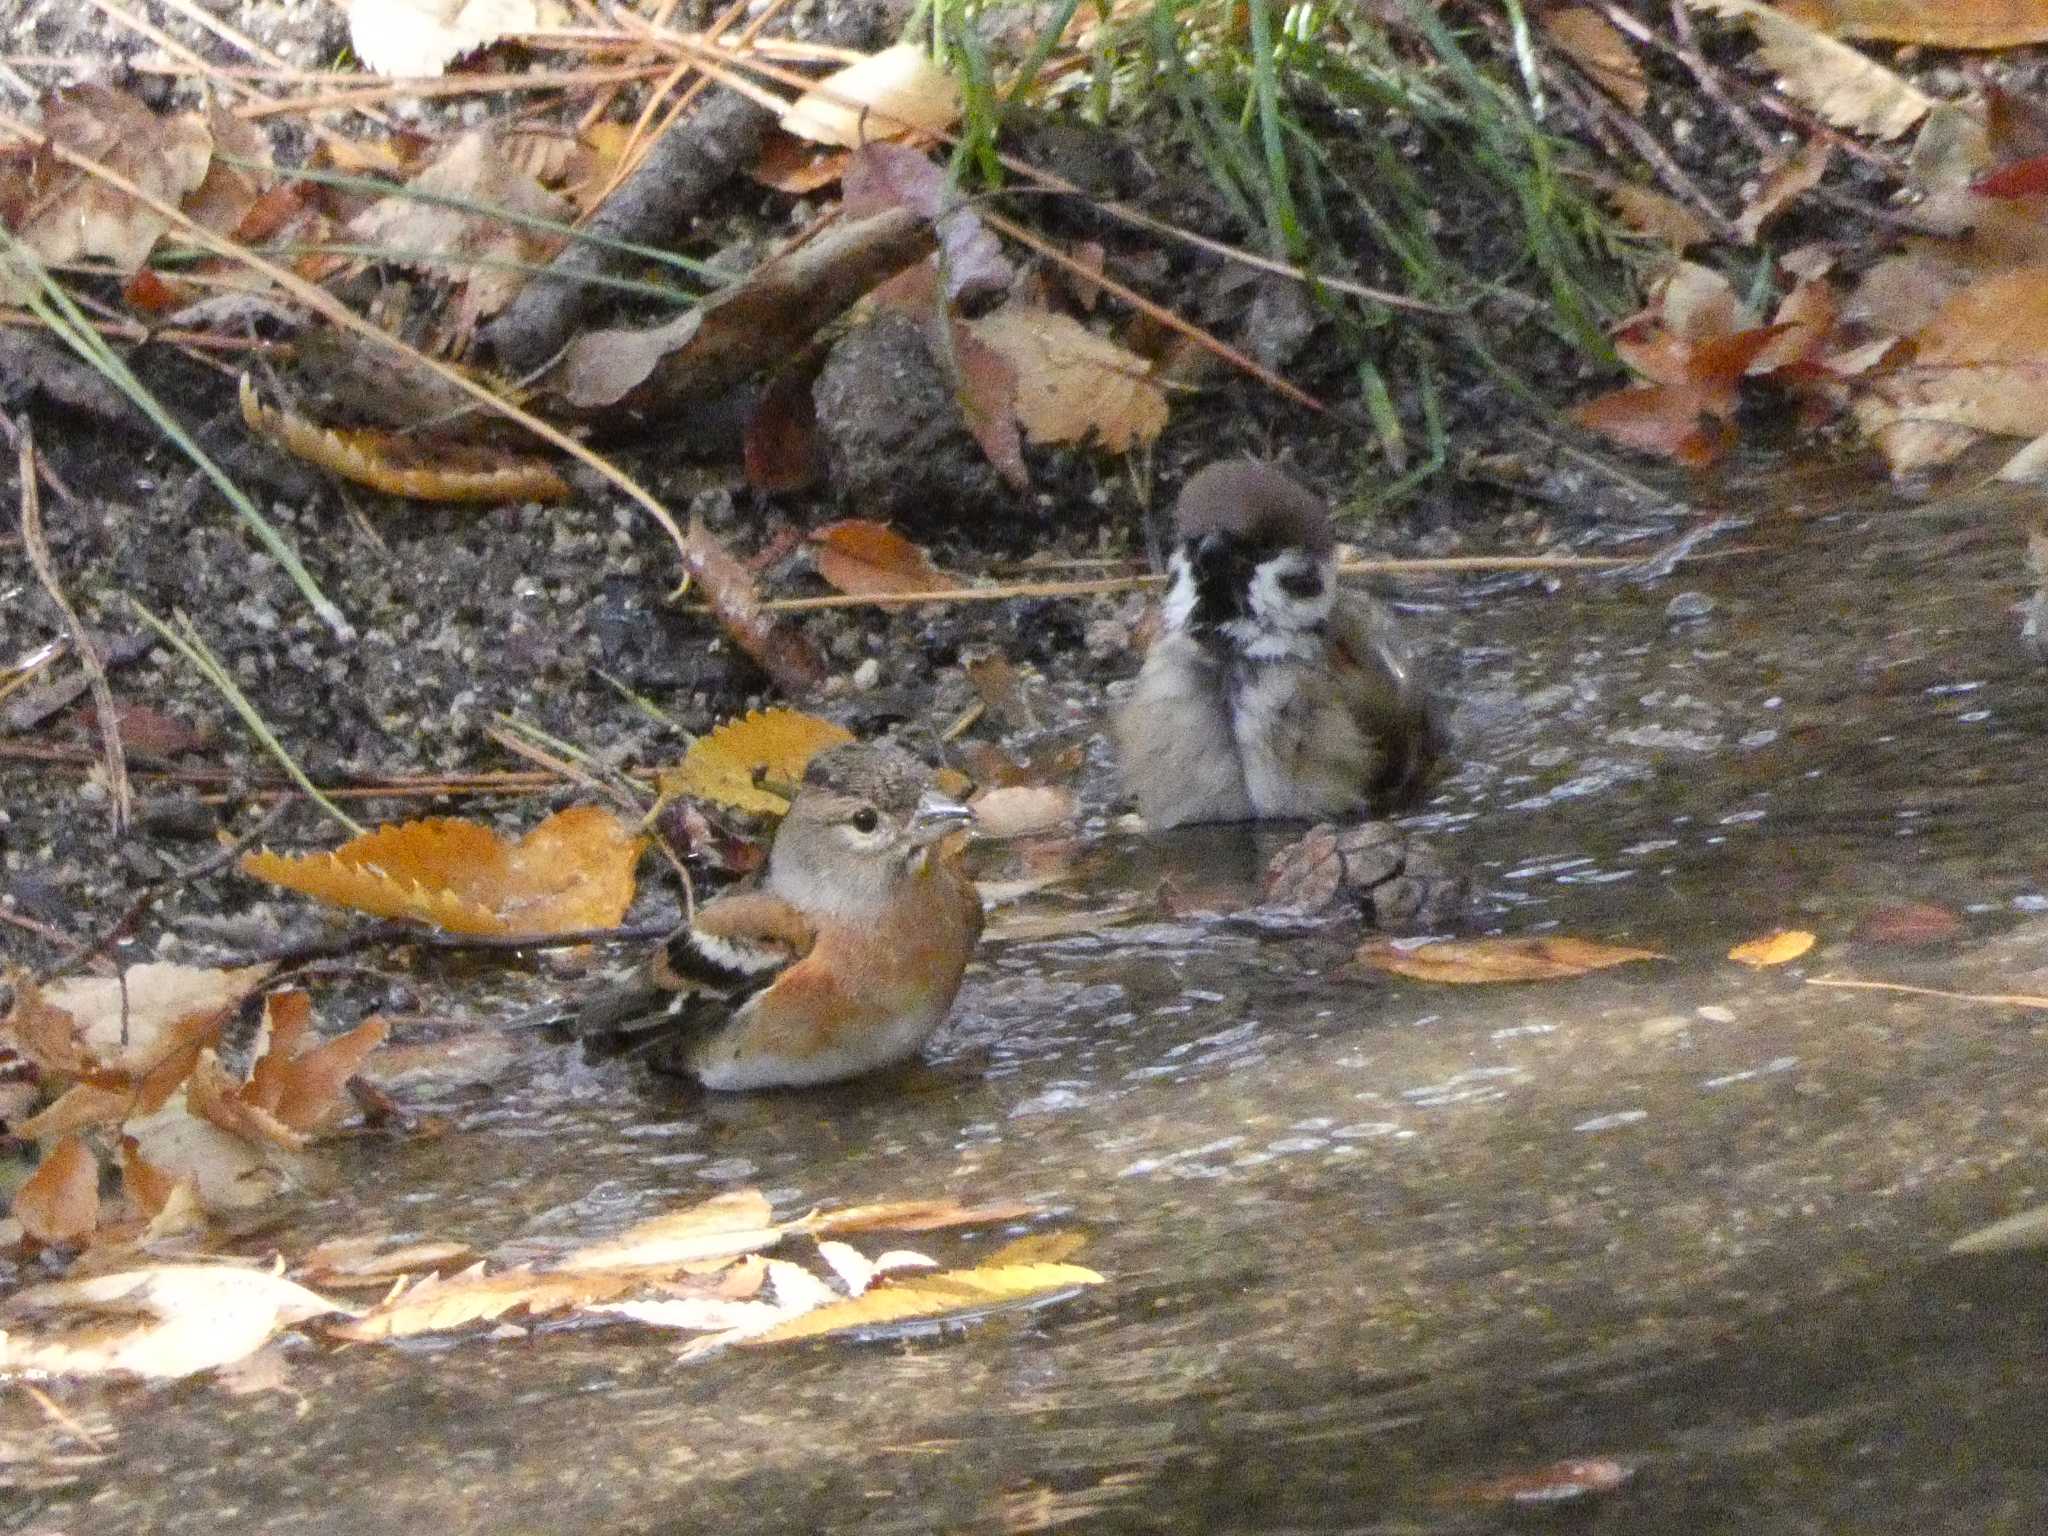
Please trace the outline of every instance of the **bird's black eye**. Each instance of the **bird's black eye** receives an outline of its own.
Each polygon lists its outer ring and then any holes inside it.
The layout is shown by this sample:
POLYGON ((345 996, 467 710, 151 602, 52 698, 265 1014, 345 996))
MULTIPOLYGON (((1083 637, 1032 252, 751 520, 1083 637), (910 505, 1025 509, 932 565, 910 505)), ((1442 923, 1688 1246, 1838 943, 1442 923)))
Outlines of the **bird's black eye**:
POLYGON ((862 807, 851 816, 850 823, 856 831, 865 834, 874 832, 879 824, 879 815, 872 807, 862 807))
POLYGON ((1323 588, 1323 578, 1314 568, 1289 572, 1279 577, 1278 586, 1288 595, 1301 600, 1313 600, 1321 595, 1323 588))

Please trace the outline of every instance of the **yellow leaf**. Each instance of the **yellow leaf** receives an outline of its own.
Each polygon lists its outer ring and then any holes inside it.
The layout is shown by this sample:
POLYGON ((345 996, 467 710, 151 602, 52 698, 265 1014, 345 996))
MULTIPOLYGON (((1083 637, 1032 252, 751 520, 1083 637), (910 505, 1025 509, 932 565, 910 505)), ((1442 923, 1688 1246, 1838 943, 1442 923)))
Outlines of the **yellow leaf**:
POLYGON ((1759 968, 1783 965, 1805 954, 1815 946, 1816 938, 1813 933, 1795 930, 1783 930, 1737 945, 1728 954, 1729 959, 1759 968))
POLYGON ((693 743, 678 768, 660 775, 661 796, 706 799, 744 811, 778 815, 787 809, 787 798, 761 787, 762 778, 791 785, 800 779, 811 758, 827 748, 853 741, 852 733, 835 723, 794 710, 776 709, 755 712, 721 726, 693 743))
POLYGON ((1535 936, 1443 941, 1406 949, 1388 940, 1373 940, 1360 948, 1355 958, 1363 964, 1414 979, 1457 984, 1479 984, 1564 979, 1632 961, 1665 958, 1661 953, 1645 949, 1610 945, 1563 936, 1535 936))
POLYGON ((835 1301, 808 1311, 787 1322, 735 1342, 751 1345, 807 1338, 848 1330, 975 1311, 997 1304, 1020 1301, 1074 1288, 1102 1284, 1105 1277, 1085 1267, 1059 1263, 1035 1263, 939 1272, 875 1286, 859 1296, 835 1301))
POLYGON ((919 46, 899 43, 825 77, 794 103, 779 122, 784 131, 815 142, 852 149, 869 140, 898 138, 914 132, 938 132, 950 127, 960 114, 960 87, 919 46))
POLYGON ((989 1253, 977 1267, 984 1270, 1027 1265, 1061 1263, 1082 1249, 1088 1241, 1086 1233, 1068 1231, 1030 1234, 1007 1243, 989 1253))
POLYGON ((559 934, 616 925, 632 901, 636 866, 645 840, 628 832, 608 809, 587 806, 568 809, 545 820, 514 845, 487 827, 454 818, 438 818, 381 827, 326 853, 289 857, 264 850, 243 857, 244 872, 331 903, 391 918, 408 918, 461 934, 559 934))
POLYGON ((499 1318, 518 1309, 537 1316, 615 1299, 647 1285, 646 1274, 537 1272, 525 1266, 487 1275, 480 1265, 450 1277, 427 1276, 400 1291, 362 1317, 328 1330, 336 1337, 355 1342, 371 1342, 446 1331, 499 1318))
POLYGON ((1142 357, 1091 331, 1069 316, 1014 301, 968 324, 971 334, 1006 359, 1016 372, 1015 416, 1033 443, 1079 442, 1093 435, 1104 449, 1119 453, 1157 438, 1169 414, 1164 393, 1152 377, 1152 367, 1142 357))
POLYGON ((682 1210, 664 1213, 637 1224, 613 1239, 580 1248, 563 1259, 556 1268, 566 1272, 647 1268, 671 1268, 708 1259, 755 1252, 776 1245, 787 1229, 774 1223, 770 1203, 758 1190, 729 1191, 682 1210))

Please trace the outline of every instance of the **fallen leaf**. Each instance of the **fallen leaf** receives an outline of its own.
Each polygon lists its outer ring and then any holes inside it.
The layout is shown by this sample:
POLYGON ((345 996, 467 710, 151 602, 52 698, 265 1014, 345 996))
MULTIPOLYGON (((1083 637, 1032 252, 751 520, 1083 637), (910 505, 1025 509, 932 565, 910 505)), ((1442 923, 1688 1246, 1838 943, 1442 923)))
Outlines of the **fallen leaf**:
POLYGON ((1071 1257, 1087 1245, 1086 1233, 1068 1231, 1027 1234, 1002 1245, 984 1257, 979 1267, 985 1269, 1019 1265, 1059 1263, 1071 1257))
POLYGON ((758 1190, 725 1192, 699 1204, 642 1221, 615 1238, 578 1249, 559 1261, 554 1269, 565 1273, 656 1268, 673 1269, 692 1262, 757 1252, 778 1243, 788 1228, 773 1222, 772 1207, 758 1190))
POLYGON ((226 1133, 257 1146, 299 1151, 307 1144, 308 1138, 239 1094, 239 1086, 224 1069, 211 1049, 202 1050, 184 1088, 188 1111, 226 1133))
POLYGON ((488 827, 455 818, 435 818, 377 828, 331 851, 292 857, 264 850, 243 856, 243 872, 330 903, 390 918, 408 918, 457 933, 491 935, 560 933, 617 925, 631 902, 644 839, 626 829, 612 811, 585 805, 556 813, 512 844, 488 827))
POLYGON ((1627 227, 1640 234, 1663 241, 1680 252, 1713 239, 1713 230, 1702 217, 1678 201, 1656 190, 1622 182, 1615 182, 1602 189, 1616 214, 1627 227))
POLYGON ((1044 1214, 1039 1207, 1019 1202, 998 1202, 975 1206, 942 1199, 913 1199, 860 1205, 833 1211, 815 1212, 790 1224, 791 1228, 818 1237, 873 1230, 914 1232, 969 1225, 982 1226, 1032 1218, 1044 1214))
POLYGON ((559 502, 570 498, 570 486, 548 459, 396 430, 329 428, 263 404, 247 374, 240 379, 240 409, 246 427, 294 456, 382 494, 435 503, 559 502))
POLYGON ((782 623, 762 609, 759 591, 751 573, 705 526, 700 518, 692 517, 682 553, 686 572, 702 592, 715 617, 737 646, 785 693, 801 696, 823 683, 827 670, 823 656, 802 632, 782 623))
POLYGON ((1633 1478, 1634 1468, 1610 1457, 1564 1459, 1543 1467, 1463 1484, 1441 1495, 1447 1501, 1478 1503, 1552 1504, 1612 1491, 1633 1478))
POLYGON ((1635 961, 1666 958, 1661 952, 1583 940, 1566 936, 1531 936, 1439 941, 1410 946, 1384 939, 1371 940, 1356 952, 1355 960, 1381 970, 1419 980, 1460 984, 1482 984, 1574 978, 1596 970, 1635 961))
POLYGON ((1586 5, 1573 5, 1540 13, 1541 30, 1599 87, 1633 115, 1640 116, 1649 101, 1649 89, 1643 65, 1620 30, 1598 11, 1586 5))
POLYGON ((755 181, 774 190, 795 196, 804 196, 840 182, 849 159, 849 151, 842 148, 817 146, 779 129, 771 129, 763 134, 761 152, 747 174, 755 181))
POLYGON ((987 315, 965 324, 970 335, 1006 360, 1016 373, 1015 416, 1034 443, 1079 442, 1093 436, 1104 450, 1120 453, 1154 440, 1167 423, 1166 395, 1152 378, 1152 367, 1136 354, 1095 333, 1068 316, 1013 300, 987 315))
POLYGON ((1944 944, 1958 937, 1963 932, 1963 921, 1959 915, 1946 908, 1926 903, 1902 903, 1874 909, 1859 922, 1851 934, 1852 942, 1898 948, 1923 948, 1944 944))
MULTIPOLYGON (((161 117, 135 97, 113 87, 89 83, 52 92, 42 103, 42 129, 56 144, 107 166, 155 199, 175 205, 203 183, 212 157, 213 143, 202 118, 192 113, 161 117)), ((168 227, 168 219, 105 182, 51 158, 40 164, 41 182, 31 203, 8 221, 15 237, 51 267, 87 259, 102 259, 124 275, 138 272, 168 227)), ((24 302, 27 290, 10 275, 0 282, 0 297, 11 303, 24 302)))
POLYGON ((1837 36, 1922 45, 1947 49, 2000 49, 2048 42, 2048 4, 2041 0, 1797 0, 1797 8, 1805 18, 1837 36))
POLYGON ((547 0, 348 0, 349 41, 357 57, 375 73, 392 77, 438 77, 449 63, 508 34, 535 31, 564 19, 562 11, 547 0))
POLYGON ((366 1313, 326 1330, 334 1337, 353 1342, 374 1342, 444 1332, 498 1319, 514 1312, 543 1316, 611 1301, 651 1284, 647 1273, 536 1271, 526 1266, 485 1274, 481 1265, 448 1277, 428 1275, 406 1286, 366 1313))
POLYGON ((91 1150, 75 1135, 58 1142, 16 1192, 10 1210, 30 1238, 47 1245, 75 1245, 89 1238, 99 1223, 99 1165, 91 1150))
POLYGON ((1770 171, 1758 192, 1735 221, 1737 232, 1744 244, 1755 244, 1764 225, 1776 217, 1790 204, 1821 181, 1832 159, 1834 145, 1826 138, 1817 135, 1770 171))
POLYGON ((386 1286, 392 1279, 474 1263, 476 1255, 467 1243, 428 1239, 386 1248, 386 1238, 360 1236, 327 1240, 305 1253, 294 1270, 303 1279, 331 1285, 360 1284, 367 1281, 386 1286))
POLYGON ((155 1266, 32 1287, 13 1296, 0 1313, 0 1368, 78 1375, 124 1374, 169 1379, 219 1367, 252 1355, 282 1327, 348 1309, 267 1271, 221 1264, 155 1266), (20 1320, 61 1315, 64 1319, 49 1331, 20 1320))
POLYGON ((974 829, 978 835, 995 840, 1029 837, 1071 827, 1078 814, 1078 801, 1073 791, 1059 786, 1019 784, 988 789, 973 797, 969 804, 975 815, 974 829))
POLYGON ((1771 934, 1737 945, 1729 951, 1728 959, 1758 968, 1779 966, 1801 957, 1814 947, 1817 938, 1809 931, 1781 930, 1771 934))
POLYGON ((1686 0, 1690 7, 1745 22, 1760 43, 1760 54, 1767 67, 1779 75, 1786 92, 1818 113, 1832 124, 1881 139, 1895 138, 1912 128, 1936 103, 1932 96, 1854 48, 1756 0, 1686 0))
MULTIPOLYGON (((129 967, 117 977, 74 977, 52 983, 40 993, 41 1003, 70 1015, 91 1068, 139 1079, 169 1059, 195 1050, 216 1036, 221 1019, 240 1005, 272 970, 267 964, 235 969, 215 969, 154 962, 129 967)), ((75 1066, 66 1070, 74 1074, 87 1068, 75 1066)))
POLYGON ((853 148, 873 139, 899 138, 914 132, 939 133, 950 127, 959 117, 961 98, 959 84, 936 65, 922 47, 899 43, 826 76, 796 100, 778 124, 787 133, 818 143, 853 148))
POLYGON ((778 709, 754 712, 725 724, 694 741, 677 768, 661 774, 659 785, 662 796, 704 799, 745 811, 779 816, 788 807, 787 797, 763 786, 764 780, 791 788, 800 781, 811 758, 826 748, 854 741, 852 734, 836 723, 795 710, 778 709))
POLYGON ((844 519, 812 530, 813 559, 820 576, 836 590, 858 596, 928 591, 948 588, 956 584, 934 565, 927 551, 880 522, 865 519, 844 519))
POLYGON ((181 1187, 185 1187, 187 1183, 146 1160, 141 1154, 139 1145, 132 1136, 122 1135, 118 1145, 123 1189, 129 1200, 144 1218, 153 1218, 165 1209, 181 1187))
MULTIPOLYGON (((301 1164, 297 1155, 284 1147, 261 1143, 223 1129, 200 1116, 182 1096, 164 1104, 151 1114, 122 1121, 123 1129, 136 1142, 138 1155, 178 1180, 191 1179, 204 1209, 215 1212, 245 1209, 264 1203, 301 1178, 301 1164)), ((201 1086, 201 1097, 204 1101, 208 1088, 201 1086)))
POLYGON ((939 1272, 874 1287, 859 1296, 832 1300, 766 1330, 732 1342, 751 1345, 776 1343, 845 1331, 974 1312, 992 1306, 1038 1299, 1074 1289, 1104 1283, 1104 1277, 1094 1270, 1070 1264, 1037 1263, 939 1272))
POLYGON ((923 152, 904 145, 878 142, 861 145, 848 159, 843 184, 842 217, 858 219, 892 208, 906 208, 934 224, 941 248, 927 262, 943 261, 945 300, 952 302, 1005 292, 1015 279, 1015 268, 1003 254, 1001 244, 956 187, 950 187, 946 171, 923 152))

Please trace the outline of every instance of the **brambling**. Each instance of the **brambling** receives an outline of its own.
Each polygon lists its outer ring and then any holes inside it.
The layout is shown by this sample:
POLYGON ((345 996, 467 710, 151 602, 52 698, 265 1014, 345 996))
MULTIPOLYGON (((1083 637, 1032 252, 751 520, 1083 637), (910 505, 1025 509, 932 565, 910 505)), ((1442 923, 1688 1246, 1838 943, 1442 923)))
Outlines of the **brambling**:
POLYGON ((1160 608, 1161 634, 1151 646, 1116 726, 1125 778, 1146 821, 1157 830, 1197 822, 1382 814, 1414 797, 1441 748, 1435 712, 1392 617, 1366 593, 1338 591, 1331 515, 1322 500, 1269 465, 1242 460, 1213 464, 1189 479, 1177 502, 1169 586, 1160 608))
POLYGON ((855 744, 828 749, 812 760, 776 833, 758 886, 731 891, 708 902, 615 990, 586 1004, 570 1023, 575 1034, 616 1045, 649 1047, 650 1065, 689 1074, 711 1090, 826 1084, 913 1058, 948 1014, 983 926, 982 903, 949 838, 973 819, 969 809, 937 793, 927 768, 892 745, 855 744))

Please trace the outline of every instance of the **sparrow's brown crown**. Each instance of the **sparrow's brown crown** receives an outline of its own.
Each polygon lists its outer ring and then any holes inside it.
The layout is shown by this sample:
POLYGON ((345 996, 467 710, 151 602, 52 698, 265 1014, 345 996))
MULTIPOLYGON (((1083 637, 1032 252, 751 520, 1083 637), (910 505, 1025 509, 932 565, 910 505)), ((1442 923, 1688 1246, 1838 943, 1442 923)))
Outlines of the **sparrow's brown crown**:
POLYGON ((1215 533, 1272 549, 1288 546, 1304 548, 1319 560, 1332 552, 1335 540, 1329 512, 1323 500, 1269 464, 1251 460, 1233 460, 1209 465, 1185 482, 1175 509, 1176 534, 1183 542, 1197 542, 1215 533))

